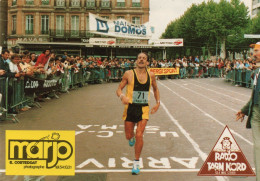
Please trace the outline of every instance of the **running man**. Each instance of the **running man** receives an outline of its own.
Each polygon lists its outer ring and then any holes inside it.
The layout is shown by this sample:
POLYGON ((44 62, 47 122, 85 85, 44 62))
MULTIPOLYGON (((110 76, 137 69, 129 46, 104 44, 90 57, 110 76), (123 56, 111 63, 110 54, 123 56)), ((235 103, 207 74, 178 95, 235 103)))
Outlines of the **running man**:
POLYGON ((147 53, 139 53, 136 62, 136 68, 133 70, 129 70, 124 73, 122 80, 116 92, 117 95, 125 106, 125 109, 123 115, 123 119, 125 122, 125 134, 130 146, 135 146, 135 159, 133 165, 132 174, 135 175, 140 174, 139 161, 143 145, 143 135, 147 122, 149 119, 149 104, 150 88, 152 84, 155 100, 156 98, 156 105, 152 108, 151 113, 152 114, 156 113, 160 105, 160 97, 158 88, 156 83, 155 74, 147 70, 147 65, 149 65, 149 59, 147 53), (123 94, 122 91, 127 84, 126 95, 123 94), (134 129, 136 123, 137 125, 136 133, 134 135, 134 129))

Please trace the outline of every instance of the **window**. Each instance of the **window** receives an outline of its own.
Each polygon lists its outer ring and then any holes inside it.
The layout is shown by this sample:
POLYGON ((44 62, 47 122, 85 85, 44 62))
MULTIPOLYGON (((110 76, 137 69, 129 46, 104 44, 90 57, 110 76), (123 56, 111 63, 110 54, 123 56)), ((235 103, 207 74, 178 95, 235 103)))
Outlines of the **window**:
POLYGON ((17 0, 13 0, 12 2, 12 6, 17 5, 17 0))
POLYGON ((80 7, 80 0, 72 0, 71 2, 71 6, 74 7, 80 7))
POLYGON ((60 15, 56 16, 56 35, 59 36, 63 36, 64 34, 64 16, 60 15))
POLYGON ((142 0, 132 0, 132 7, 141 7, 141 2, 140 1, 142 0))
POLYGON ((260 3, 260 0, 258 0, 258 3, 260 3))
POLYGON ((135 24, 140 25, 140 17, 132 17, 132 23, 135 24))
POLYGON ((33 5, 34 4, 34 0, 26 0, 26 5, 33 5))
POLYGON ((65 0, 56 0, 56 6, 60 6, 64 7, 65 5, 65 0))
POLYGON ((16 23, 17 19, 16 15, 13 15, 12 18, 12 34, 16 34, 16 23))
POLYGON ((110 0, 102 0, 101 3, 101 7, 105 8, 103 7, 107 8, 110 7, 110 0))
POLYGON ((49 5, 49 0, 41 0, 41 4, 44 5, 49 5))
POLYGON ((89 31, 89 17, 87 15, 86 20, 86 30, 89 31))
POLYGON ((33 15, 26 15, 26 27, 25 31, 27 31, 24 33, 29 34, 33 34, 33 25, 34 27, 33 22, 34 18, 33 20, 33 15))
POLYGON ((71 16, 71 36, 79 36, 79 16, 71 16))
POLYGON ((117 7, 125 7, 125 0, 117 0, 117 7))
POLYGON ((49 32, 49 16, 47 15, 42 15, 41 18, 41 34, 48 34, 49 32))
POLYGON ((86 7, 89 8, 95 7, 95 0, 86 0, 86 7))
POLYGON ((125 19, 125 17, 123 16, 117 16, 117 19, 125 19))

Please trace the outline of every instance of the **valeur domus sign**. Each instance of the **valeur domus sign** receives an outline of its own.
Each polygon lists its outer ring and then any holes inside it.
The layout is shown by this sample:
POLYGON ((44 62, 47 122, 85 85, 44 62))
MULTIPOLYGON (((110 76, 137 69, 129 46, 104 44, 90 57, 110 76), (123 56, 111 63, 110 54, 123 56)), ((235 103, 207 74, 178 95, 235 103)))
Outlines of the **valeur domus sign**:
POLYGON ((113 20, 105 19, 91 13, 89 13, 89 29, 91 33, 100 34, 108 36, 138 39, 150 39, 152 35, 151 26, 150 28, 149 23, 138 25, 140 24, 134 24, 129 22, 124 19, 119 19, 113 20))

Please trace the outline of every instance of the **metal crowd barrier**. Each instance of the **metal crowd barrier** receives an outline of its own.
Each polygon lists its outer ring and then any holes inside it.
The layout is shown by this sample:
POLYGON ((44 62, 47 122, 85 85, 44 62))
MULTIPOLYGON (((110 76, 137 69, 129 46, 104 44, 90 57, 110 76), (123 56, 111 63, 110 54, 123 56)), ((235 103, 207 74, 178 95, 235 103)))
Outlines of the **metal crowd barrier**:
POLYGON ((251 70, 241 69, 234 69, 236 70, 231 70, 227 71, 226 75, 226 79, 227 81, 231 81, 233 84, 247 87, 248 88, 252 87, 253 84, 252 83, 253 80, 251 78, 252 71, 251 70))

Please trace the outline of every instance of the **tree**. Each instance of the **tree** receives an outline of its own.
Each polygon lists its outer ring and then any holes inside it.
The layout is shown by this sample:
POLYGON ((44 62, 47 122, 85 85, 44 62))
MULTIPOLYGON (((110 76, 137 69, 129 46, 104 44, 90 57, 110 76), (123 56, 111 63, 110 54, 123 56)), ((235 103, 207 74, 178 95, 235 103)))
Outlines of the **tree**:
POLYGON ((241 34, 241 29, 246 28, 249 22, 248 12, 248 8, 242 3, 238 0, 232 0, 229 2, 226 0, 222 0, 218 3, 211 0, 206 3, 204 2, 198 5, 193 4, 180 18, 170 23, 167 27, 165 31, 162 35, 163 38, 183 38, 185 47, 190 47, 197 50, 197 52, 202 50, 200 48, 206 46, 209 54, 210 55, 215 46, 217 42, 221 42, 221 57, 225 59, 226 53, 225 46, 227 38, 231 35, 241 34))

